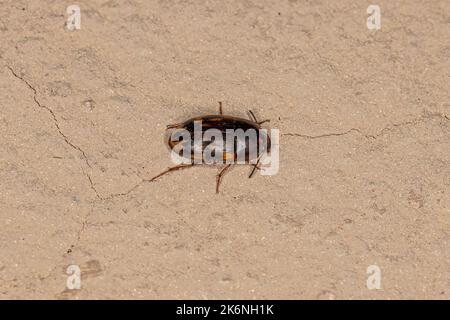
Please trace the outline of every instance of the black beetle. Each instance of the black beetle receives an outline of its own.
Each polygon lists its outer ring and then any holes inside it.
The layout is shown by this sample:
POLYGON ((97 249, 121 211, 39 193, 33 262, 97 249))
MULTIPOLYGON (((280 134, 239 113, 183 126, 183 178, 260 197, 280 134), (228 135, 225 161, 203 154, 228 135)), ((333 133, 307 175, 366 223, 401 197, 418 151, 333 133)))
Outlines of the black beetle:
MULTIPOLYGON (((223 115, 222 102, 219 102, 219 115, 208 115, 191 118, 183 122, 169 125, 167 125, 167 129, 182 129, 187 130, 192 138, 194 137, 194 121, 201 121, 201 126, 202 136, 205 131, 209 129, 217 129, 225 136, 228 129, 235 130, 241 129, 245 132, 250 129, 255 129, 257 141, 260 142, 262 138, 266 138, 265 151, 270 154, 270 139, 268 135, 263 137, 260 132, 261 124, 271 120, 258 121, 252 111, 249 110, 250 120, 233 116, 223 115)), ((244 141, 234 141, 233 152, 227 152, 231 149, 225 143, 223 146, 223 160, 226 164, 218 173, 216 177, 216 193, 219 193, 219 187, 222 177, 233 163, 226 163, 227 159, 236 160, 238 153, 236 146, 240 144, 244 146, 245 158, 245 163, 254 166, 249 176, 251 178, 258 167, 261 154, 264 150, 259 149, 256 157, 251 155, 249 151, 249 140, 244 141)), ((197 165, 194 160, 194 149, 193 147, 189 158, 186 158, 188 162, 169 168, 151 179, 153 181, 169 172, 190 167, 197 165)), ((173 150, 176 145, 179 141, 173 141, 170 136, 167 142, 169 148, 173 150)), ((210 142, 202 141, 201 146, 203 150, 210 142)))

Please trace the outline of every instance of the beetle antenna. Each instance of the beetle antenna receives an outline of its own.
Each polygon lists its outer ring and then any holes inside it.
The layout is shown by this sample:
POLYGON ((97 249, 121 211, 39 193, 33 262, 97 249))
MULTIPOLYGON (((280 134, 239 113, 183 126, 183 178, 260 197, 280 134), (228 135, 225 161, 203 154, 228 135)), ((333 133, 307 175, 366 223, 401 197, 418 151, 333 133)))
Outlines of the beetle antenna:
POLYGON ((222 103, 223 102, 219 101, 219 114, 222 115, 223 115, 222 103))

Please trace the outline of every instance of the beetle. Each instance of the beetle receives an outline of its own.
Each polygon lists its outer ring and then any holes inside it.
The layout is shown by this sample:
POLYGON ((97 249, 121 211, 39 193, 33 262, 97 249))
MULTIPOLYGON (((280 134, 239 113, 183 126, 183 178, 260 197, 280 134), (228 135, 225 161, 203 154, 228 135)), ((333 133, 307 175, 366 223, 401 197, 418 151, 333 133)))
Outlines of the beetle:
MULTIPOLYGON (((247 111, 250 119, 246 119, 223 114, 222 102, 219 102, 219 114, 199 116, 191 118, 183 122, 167 125, 166 130, 173 129, 182 129, 187 131, 193 139, 194 135, 194 122, 201 121, 201 128, 202 136, 205 131, 209 129, 214 129, 219 130, 221 134, 225 137, 228 129, 236 130, 241 129, 244 131, 251 129, 255 130, 258 143, 262 141, 262 139, 266 138, 265 151, 270 154, 270 137, 267 135, 263 136, 259 131, 261 124, 271 121, 269 120, 258 121, 251 110, 247 111)), ((234 145, 230 153, 230 146, 226 144, 222 144, 223 161, 226 162, 227 159, 236 160, 238 156, 238 149, 241 148, 240 152, 244 152, 245 156, 244 164, 248 164, 254 166, 249 176, 251 179, 256 169, 260 169, 259 164, 261 157, 261 152, 260 145, 258 145, 259 152, 256 156, 249 152, 249 140, 239 141, 234 141, 234 145)), ((194 145, 191 150, 189 157, 184 156, 188 163, 184 163, 171 167, 149 180, 154 181, 160 177, 170 172, 191 167, 198 165, 194 160, 194 145)), ((233 163, 227 163, 224 167, 220 169, 216 176, 216 193, 219 193, 219 188, 223 175, 229 170, 233 163)), ((167 144, 171 152, 180 141, 172 141, 170 136, 167 142, 167 144)), ((208 146, 209 142, 202 141, 200 146, 202 151, 208 146)), ((212 163, 213 166, 219 163, 212 163)))

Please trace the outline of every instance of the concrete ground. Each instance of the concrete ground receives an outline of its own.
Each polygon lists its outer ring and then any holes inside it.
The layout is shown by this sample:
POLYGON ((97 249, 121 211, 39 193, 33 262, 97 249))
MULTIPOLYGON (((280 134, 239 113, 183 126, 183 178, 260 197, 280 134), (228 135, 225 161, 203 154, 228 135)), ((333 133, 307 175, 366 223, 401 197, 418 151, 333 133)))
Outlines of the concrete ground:
POLYGON ((0 298, 5 299, 242 299, 450 299, 450 291, 450 21, 450 2, 446 0, 302 1, 175 1, 116 0, 46 1, 3 0, 0 4, 0 298), (219 196, 215 194, 215 168, 200 167, 176 172, 152 183, 145 181, 171 165, 169 153, 163 141, 165 125, 198 115, 217 112, 217 101, 223 101, 226 114, 244 117, 250 108, 260 118, 272 119, 265 127, 280 129, 280 170, 277 175, 248 178, 249 166, 238 166, 225 176, 219 196), (368 30, 366 9, 373 3, 381 8, 381 30, 368 30), (67 8, 71 4, 80 5, 81 29, 67 30, 67 8), (66 273, 71 264, 80 269, 80 289, 74 289, 74 276, 66 273), (368 285, 378 278, 381 289, 369 290, 368 285))

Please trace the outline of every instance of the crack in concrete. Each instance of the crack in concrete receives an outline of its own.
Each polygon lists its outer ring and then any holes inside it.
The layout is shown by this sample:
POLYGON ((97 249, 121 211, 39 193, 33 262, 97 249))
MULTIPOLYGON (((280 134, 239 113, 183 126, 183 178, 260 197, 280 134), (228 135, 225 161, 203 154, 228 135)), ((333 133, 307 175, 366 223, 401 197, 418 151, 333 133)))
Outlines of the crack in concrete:
POLYGON ((24 77, 17 74, 11 66, 5 66, 9 69, 13 76, 20 80, 28 86, 33 92, 33 100, 35 101, 36 105, 48 111, 51 116, 52 116, 54 124, 59 134, 68 145, 72 148, 76 150, 81 153, 87 166, 92 168, 87 156, 85 152, 78 146, 72 143, 67 136, 63 133, 61 129, 57 118, 53 110, 47 106, 41 104, 37 98, 37 91, 24 77))
POLYGON ((75 241, 67 251, 67 253, 71 253, 73 248, 77 247, 81 239, 81 237, 83 233, 87 227, 88 223, 88 220, 92 213, 93 213, 94 207, 92 206, 87 214, 86 214, 81 222, 81 226, 77 233, 76 241, 75 241))
POLYGON ((90 187, 93 191, 98 199, 102 201, 112 200, 113 198, 121 196, 125 196, 129 194, 141 185, 146 182, 151 182, 151 179, 142 179, 135 185, 127 191, 124 192, 111 194, 107 196, 102 196, 98 191, 96 188, 94 183, 90 175, 83 171, 89 181, 90 187))
MULTIPOLYGON (((375 135, 371 135, 363 133, 360 129, 356 128, 352 128, 344 132, 330 133, 315 136, 303 134, 295 133, 286 133, 281 136, 293 136, 300 137, 308 139, 317 139, 329 137, 339 136, 343 136, 353 132, 355 132, 363 136, 368 139, 374 140, 383 135, 387 132, 391 131, 398 127, 409 125, 414 125, 432 118, 443 118, 448 119, 447 117, 441 114, 435 113, 433 114, 429 114, 410 121, 403 122, 401 123, 393 124, 382 129, 379 133, 375 135)), ((99 199, 104 200, 111 200, 117 197, 126 196, 143 184, 149 182, 153 182, 159 175, 149 179, 145 179, 141 178, 141 181, 127 191, 126 192, 111 194, 106 197, 102 197, 98 195, 99 199)))
MULTIPOLYGON (((87 166, 92 169, 92 167, 86 154, 84 150, 83 150, 78 146, 71 142, 69 139, 62 131, 57 118, 53 110, 47 106, 40 103, 40 102, 37 98, 37 91, 35 87, 30 84, 24 77, 19 75, 11 66, 5 66, 9 69, 13 76, 25 83, 29 89, 33 91, 33 99, 36 105, 41 108, 46 110, 51 116, 54 124, 59 134, 63 139, 65 143, 75 150, 80 152, 87 166)), ((103 200, 96 189, 91 177, 91 176, 82 169, 88 180, 91 188, 96 195, 98 199, 103 200)))
MULTIPOLYGON (((92 169, 92 167, 86 154, 80 147, 71 142, 67 136, 63 133, 61 129, 56 115, 52 109, 45 105, 41 104, 37 97, 37 91, 35 87, 30 84, 24 77, 19 75, 11 66, 5 66, 9 69, 13 76, 25 83, 29 89, 33 91, 33 99, 36 105, 41 108, 44 109, 52 116, 54 124, 59 134, 68 145, 82 154, 84 160, 87 166, 92 169)), ((146 179, 142 179, 139 183, 126 192, 113 194, 105 197, 101 195, 96 188, 91 176, 81 168, 88 181, 91 189, 99 200, 103 201, 112 199, 119 196, 126 196, 143 183, 146 182, 146 179)))
POLYGON ((127 196, 129 194, 143 184, 147 182, 151 182, 154 180, 152 179, 140 179, 142 180, 132 187, 127 191, 121 193, 117 193, 111 194, 109 196, 99 198, 102 200, 111 200, 117 197, 127 196))
MULTIPOLYGON (((317 139, 343 136, 354 132, 359 134, 368 139, 374 140, 388 132, 393 130, 398 127, 409 125, 414 125, 424 121, 427 119, 438 117, 450 120, 450 116, 439 114, 431 114, 409 121, 390 125, 382 129, 378 134, 372 135, 366 134, 361 130, 357 128, 351 128, 343 132, 335 132, 318 135, 312 135, 297 133, 283 133, 282 136, 288 136, 299 137, 312 140, 317 139)), ((72 143, 66 135, 62 131, 56 116, 52 109, 47 106, 41 104, 37 98, 37 91, 24 77, 17 74, 11 66, 6 66, 14 76, 26 84, 34 93, 33 98, 37 106, 46 110, 49 112, 53 119, 54 124, 59 134, 69 146, 81 153, 87 166, 92 169, 92 167, 85 152, 78 146, 72 143)), ((99 200, 104 201, 111 200, 117 197, 127 196, 128 195, 144 183, 154 181, 154 178, 148 179, 143 179, 127 191, 124 192, 111 194, 105 197, 100 194, 96 188, 94 183, 90 175, 82 169, 89 183, 91 189, 99 200)), ((82 227, 78 235, 78 241, 81 234, 85 227, 85 223, 84 221, 82 227)))
POLYGON ((88 179, 91 190, 95 193, 96 197, 100 200, 104 200, 103 199, 97 190, 91 177, 88 173, 83 170, 83 167, 82 170, 84 174, 87 178, 88 179))
MULTIPOLYGON (((59 134, 68 145, 72 148, 81 153, 86 164, 89 168, 93 168, 92 167, 86 154, 80 147, 71 142, 67 136, 63 133, 61 129, 57 118, 53 110, 47 106, 41 104, 37 97, 37 91, 35 87, 30 84, 24 77, 17 74, 11 66, 5 66, 9 69, 13 76, 25 83, 29 89, 33 91, 33 99, 36 105, 41 108, 46 110, 50 114, 53 119, 54 124, 59 134)), ((87 215, 82 220, 80 229, 77 231, 77 235, 75 243, 71 245, 67 251, 68 255, 78 244, 85 229, 86 229, 88 220, 93 211, 93 207, 92 206, 87 215)), ((89 181, 90 187, 93 191, 98 199, 105 200, 98 192, 96 188, 90 175, 81 167, 82 170, 88 181, 89 181)), ((54 274, 55 270, 59 264, 50 271, 48 275, 41 277, 41 281, 44 281, 54 274)))
POLYGON ((432 113, 418 118, 413 120, 400 123, 395 123, 385 127, 378 133, 374 135, 366 134, 361 130, 357 128, 352 128, 346 131, 342 132, 321 134, 316 136, 298 133, 284 133, 280 135, 284 136, 288 136, 301 137, 307 139, 317 139, 331 137, 339 136, 343 136, 353 132, 355 132, 365 137, 365 138, 374 140, 388 132, 392 131, 396 128, 405 126, 410 125, 415 125, 417 124, 433 118, 442 118, 450 120, 448 116, 437 113, 432 113))
POLYGON ((280 135, 285 136, 291 136, 300 137, 308 139, 317 139, 336 136, 341 136, 346 135, 352 132, 357 132, 363 135, 364 135, 359 129, 355 128, 352 128, 344 132, 336 133, 330 133, 314 136, 305 134, 295 133, 284 133, 280 135))

